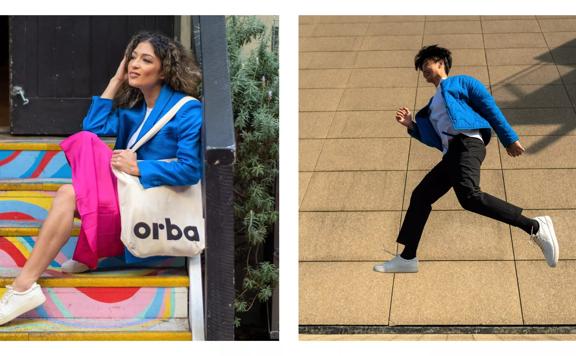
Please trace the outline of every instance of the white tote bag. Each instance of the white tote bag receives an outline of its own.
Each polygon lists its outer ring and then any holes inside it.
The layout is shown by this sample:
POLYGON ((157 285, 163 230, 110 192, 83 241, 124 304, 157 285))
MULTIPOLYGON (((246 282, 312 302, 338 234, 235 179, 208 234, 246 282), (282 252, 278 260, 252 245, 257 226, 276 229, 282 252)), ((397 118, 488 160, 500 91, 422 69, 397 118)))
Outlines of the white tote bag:
MULTIPOLYGON (((164 256, 195 256, 202 252, 205 246, 205 236, 202 200, 201 182, 191 186, 161 186, 144 189, 137 177, 112 168, 113 172, 117 178, 117 182, 121 220, 121 240, 130 252, 137 257, 164 256)), ((176 113, 186 102, 197 99, 186 96, 177 103, 130 149, 134 152, 138 149, 158 132, 176 113)))

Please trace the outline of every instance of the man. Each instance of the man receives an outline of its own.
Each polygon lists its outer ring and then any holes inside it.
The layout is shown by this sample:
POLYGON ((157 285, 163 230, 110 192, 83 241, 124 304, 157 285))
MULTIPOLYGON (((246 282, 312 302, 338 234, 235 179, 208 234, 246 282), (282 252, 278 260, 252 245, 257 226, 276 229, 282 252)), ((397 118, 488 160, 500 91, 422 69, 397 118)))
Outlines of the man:
POLYGON ((505 118, 492 97, 481 82, 474 78, 464 75, 448 77, 452 62, 450 50, 435 45, 421 48, 415 59, 415 69, 421 71, 426 81, 435 85, 436 92, 427 105, 417 113, 414 122, 409 108, 403 107, 396 112, 396 120, 407 128, 410 135, 425 144, 438 149, 443 152, 442 160, 428 173, 414 190, 397 241, 404 246, 403 252, 389 261, 374 266, 374 271, 398 273, 418 271, 418 260, 416 253, 423 230, 434 203, 453 187, 459 202, 464 209, 501 221, 524 230, 541 249, 550 267, 555 267, 558 261, 559 249, 551 218, 547 216, 528 218, 522 215, 522 209, 481 191, 479 186, 481 165, 486 155, 485 147, 491 139, 492 128, 510 156, 516 157, 525 152, 516 134, 505 118))

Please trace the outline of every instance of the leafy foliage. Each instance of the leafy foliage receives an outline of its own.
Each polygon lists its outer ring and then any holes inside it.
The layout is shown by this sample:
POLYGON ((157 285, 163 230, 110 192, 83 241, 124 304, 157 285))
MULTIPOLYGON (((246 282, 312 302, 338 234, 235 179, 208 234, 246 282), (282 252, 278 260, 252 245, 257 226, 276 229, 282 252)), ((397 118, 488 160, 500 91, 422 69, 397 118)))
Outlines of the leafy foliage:
POLYGON ((240 326, 240 314, 251 310, 255 304, 267 302, 271 298, 274 287, 278 284, 278 267, 268 261, 261 261, 261 249, 267 238, 272 237, 274 225, 278 218, 278 213, 275 206, 275 196, 278 171, 279 89, 278 66, 278 54, 270 50, 270 37, 266 34, 264 24, 255 17, 238 17, 232 16, 227 18, 227 29, 230 73, 237 146, 237 162, 235 168, 235 232, 238 245, 246 247, 237 249, 236 260, 242 262, 242 283, 237 283, 237 293, 234 305, 236 313, 236 326, 240 326), (241 55, 243 47, 253 43, 258 43, 248 56, 241 55))

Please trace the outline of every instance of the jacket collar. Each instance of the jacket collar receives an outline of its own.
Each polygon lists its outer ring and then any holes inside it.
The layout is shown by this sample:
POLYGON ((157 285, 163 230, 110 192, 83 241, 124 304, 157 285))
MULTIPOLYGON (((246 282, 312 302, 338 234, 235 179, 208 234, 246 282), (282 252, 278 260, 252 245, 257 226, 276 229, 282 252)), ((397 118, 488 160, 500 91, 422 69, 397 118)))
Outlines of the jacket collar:
MULTIPOLYGON (((163 84, 159 95, 156 101, 153 109, 140 132, 136 142, 147 132, 148 132, 161 117, 164 112, 174 93, 174 90, 167 84, 163 84)), ((145 115, 146 109, 146 102, 143 103, 142 115, 145 115)))

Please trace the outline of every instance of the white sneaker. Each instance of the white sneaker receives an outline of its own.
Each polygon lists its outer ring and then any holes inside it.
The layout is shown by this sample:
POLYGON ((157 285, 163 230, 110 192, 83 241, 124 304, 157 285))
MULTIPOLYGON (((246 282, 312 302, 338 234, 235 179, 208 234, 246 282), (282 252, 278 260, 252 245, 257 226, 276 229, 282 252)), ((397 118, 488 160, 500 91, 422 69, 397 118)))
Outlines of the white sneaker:
POLYGON ((89 270, 88 266, 80 262, 79 262, 72 259, 65 261, 61 266, 61 271, 64 273, 71 273, 69 274, 81 273, 85 272, 89 270))
POLYGON ((418 272, 418 257, 409 260, 402 258, 399 254, 391 260, 374 266, 373 270, 377 272, 390 273, 413 273, 418 272))
POLYGON ((555 267, 557 264, 559 256, 559 248, 556 236, 552 222, 551 218, 548 216, 542 216, 540 217, 535 217, 539 224, 539 229, 537 233, 530 236, 531 240, 535 242, 539 247, 542 251, 545 257, 547 262, 550 267, 555 267))
POLYGON ((0 301, 0 326, 11 321, 21 315, 43 304, 46 300, 46 298, 41 290, 40 286, 35 282, 27 291, 21 292, 16 292, 11 285, 6 286, 6 292, 0 301))

